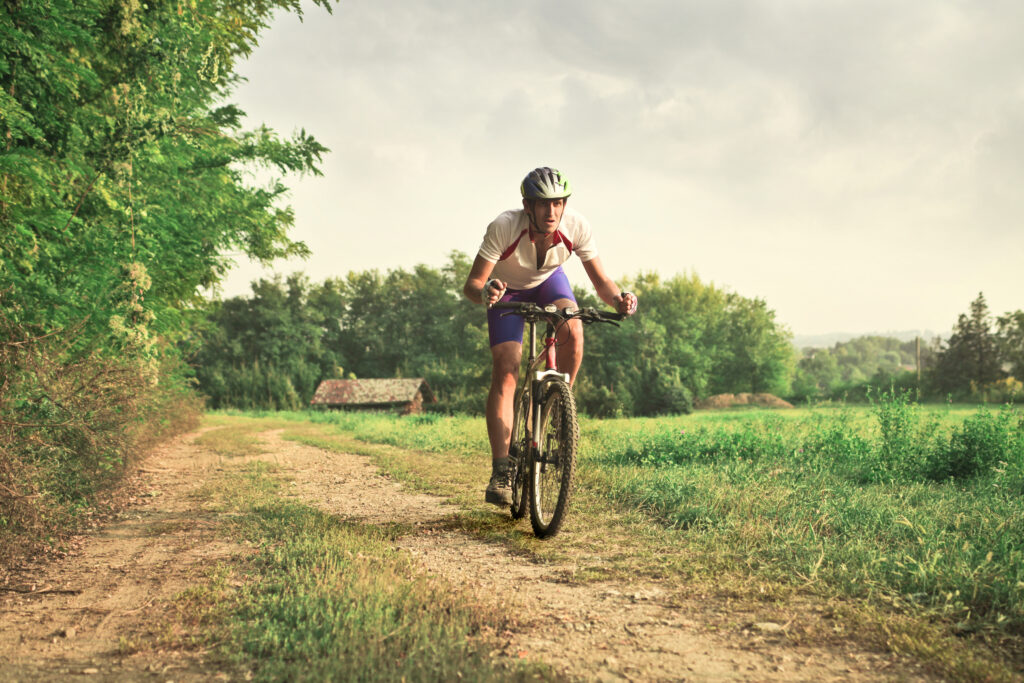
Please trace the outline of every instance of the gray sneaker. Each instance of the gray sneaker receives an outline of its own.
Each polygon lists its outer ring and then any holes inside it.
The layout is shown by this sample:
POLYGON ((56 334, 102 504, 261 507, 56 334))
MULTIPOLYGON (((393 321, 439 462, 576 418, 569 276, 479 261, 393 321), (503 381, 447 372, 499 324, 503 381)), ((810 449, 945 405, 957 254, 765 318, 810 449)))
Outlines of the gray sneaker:
POLYGON ((511 471, 510 462, 507 458, 500 461, 492 461, 492 474, 485 492, 485 502, 501 506, 510 506, 512 501, 511 493, 511 471))

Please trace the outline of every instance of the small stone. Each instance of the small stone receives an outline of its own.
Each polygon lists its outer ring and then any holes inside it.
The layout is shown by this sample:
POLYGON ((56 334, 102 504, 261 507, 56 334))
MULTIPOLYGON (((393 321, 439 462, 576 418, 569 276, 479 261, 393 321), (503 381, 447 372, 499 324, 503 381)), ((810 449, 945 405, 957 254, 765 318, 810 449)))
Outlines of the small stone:
POLYGON ((67 627, 62 630, 61 635, 68 639, 74 638, 76 634, 76 629, 73 627, 67 627))
POLYGON ((90 667, 82 670, 82 674, 87 675, 92 675, 99 674, 100 670, 94 667, 90 667))
POLYGON ((772 622, 759 622, 752 625, 755 630, 765 633, 782 633, 785 629, 782 625, 772 622))

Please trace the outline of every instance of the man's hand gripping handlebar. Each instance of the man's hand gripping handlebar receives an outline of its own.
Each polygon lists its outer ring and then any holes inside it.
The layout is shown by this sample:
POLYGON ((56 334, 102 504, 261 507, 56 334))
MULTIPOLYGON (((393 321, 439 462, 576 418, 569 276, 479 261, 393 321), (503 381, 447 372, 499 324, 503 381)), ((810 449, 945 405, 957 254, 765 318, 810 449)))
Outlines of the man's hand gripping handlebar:
POLYGON ((481 297, 486 307, 491 308, 495 303, 499 301, 506 291, 507 284, 495 278, 488 280, 481 291, 481 297))

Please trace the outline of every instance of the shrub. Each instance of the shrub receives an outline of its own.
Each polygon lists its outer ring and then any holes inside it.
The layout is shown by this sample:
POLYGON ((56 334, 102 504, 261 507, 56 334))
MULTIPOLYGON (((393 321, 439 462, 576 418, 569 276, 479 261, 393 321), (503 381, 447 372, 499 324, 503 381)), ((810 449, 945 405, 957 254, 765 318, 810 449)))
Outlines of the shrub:
POLYGON ((805 438, 803 448, 809 456, 830 464, 845 465, 862 463, 870 457, 873 445, 852 426, 852 413, 846 408, 835 414, 819 415, 809 435, 805 438))
POLYGON ((917 478, 927 453, 922 449, 919 406, 913 400, 909 391, 900 391, 892 388, 878 394, 877 399, 872 401, 874 412, 878 425, 880 439, 874 451, 874 456, 868 464, 868 478, 873 481, 917 478))
POLYGON ((150 362, 127 356, 113 357, 91 350, 73 350, 75 328, 42 335, 0 317, 0 412, 0 518, 0 562, 37 548, 41 539, 74 532, 74 514, 94 502, 98 493, 118 482, 146 445, 196 424, 201 404, 186 386, 180 361, 166 360, 153 375, 150 362))
POLYGON ((970 478, 990 470, 1001 462, 1016 464, 1024 457, 1024 429, 1016 412, 1007 406, 994 415, 988 408, 981 408, 972 416, 966 419, 960 427, 954 429, 946 446, 934 450, 927 464, 927 473, 930 478, 937 480, 970 478))

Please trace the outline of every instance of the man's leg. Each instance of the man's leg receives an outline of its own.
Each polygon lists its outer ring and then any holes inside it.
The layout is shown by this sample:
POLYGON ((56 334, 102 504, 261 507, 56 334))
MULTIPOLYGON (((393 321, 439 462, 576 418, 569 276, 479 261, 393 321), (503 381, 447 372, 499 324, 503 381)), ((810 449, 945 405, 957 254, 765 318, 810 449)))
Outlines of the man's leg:
POLYGON ((492 458, 492 477, 487 489, 485 499, 489 502, 500 505, 511 505, 511 490, 502 477, 508 466, 508 453, 514 409, 513 403, 521 356, 522 344, 513 341, 499 343, 492 347, 492 378, 485 411, 492 458))
MULTIPOLYGON (((556 337, 557 353, 557 362, 559 370, 570 375, 570 384, 574 383, 578 371, 581 365, 583 356, 583 324, 577 320, 570 320, 566 325, 561 326, 556 337)), ((573 301, 568 299, 559 299, 553 302, 559 309, 569 307, 576 308, 577 304, 573 301)))

